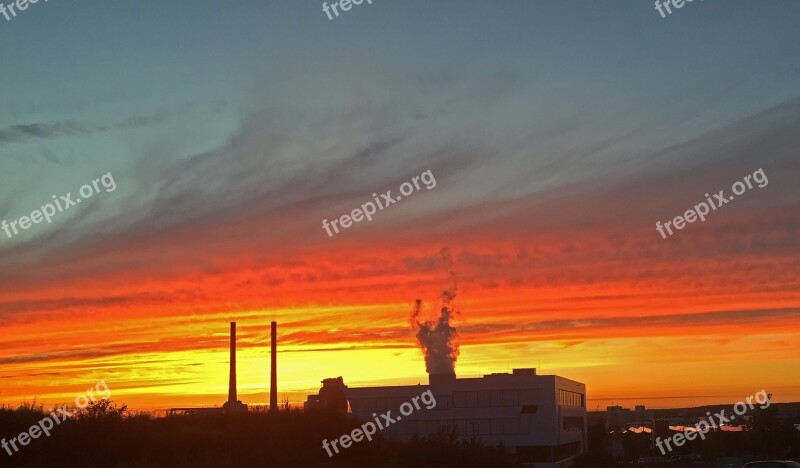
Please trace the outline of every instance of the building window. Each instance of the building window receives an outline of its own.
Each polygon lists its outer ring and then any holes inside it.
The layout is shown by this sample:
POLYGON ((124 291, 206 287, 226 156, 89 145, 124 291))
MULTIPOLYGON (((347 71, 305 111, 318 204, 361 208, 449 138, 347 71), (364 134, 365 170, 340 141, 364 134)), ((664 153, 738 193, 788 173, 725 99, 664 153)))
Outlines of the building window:
POLYGON ((492 433, 491 428, 491 420, 489 419, 481 419, 477 421, 479 421, 478 428, 479 432, 477 432, 481 435, 489 435, 492 433))
POLYGON ((582 394, 565 390, 558 389, 558 403, 560 406, 581 407, 585 407, 585 396, 582 394))
POLYGON ((519 419, 504 419, 504 434, 507 435, 520 434, 520 424, 519 419))
POLYGON ((471 436, 475 436, 479 435, 479 420, 477 419, 470 419, 466 420, 467 427, 467 431, 466 435, 471 436))
MULTIPOLYGON (((479 391, 454 391, 451 397, 445 395, 437 396, 437 403, 441 400, 441 404, 437 405, 436 409, 486 407, 512 407, 527 406, 531 413, 535 413, 540 401, 540 392, 536 390, 501 390, 479 391)), ((563 406, 582 406, 583 396, 574 392, 567 392, 559 390, 559 404, 563 406)))
POLYGON ((500 435, 504 434, 504 420, 502 419, 491 419, 491 434, 496 435, 500 435))
POLYGON ((536 389, 526 389, 519 391, 520 404, 525 405, 538 405, 540 401, 540 390, 536 389))
POLYGON ((439 410, 443 410, 450 409, 451 405, 450 400, 451 402, 451 395, 435 395, 436 406, 432 409, 439 410))
POLYGON ((503 390, 502 393, 502 406, 519 406, 519 391, 515 390, 503 390))

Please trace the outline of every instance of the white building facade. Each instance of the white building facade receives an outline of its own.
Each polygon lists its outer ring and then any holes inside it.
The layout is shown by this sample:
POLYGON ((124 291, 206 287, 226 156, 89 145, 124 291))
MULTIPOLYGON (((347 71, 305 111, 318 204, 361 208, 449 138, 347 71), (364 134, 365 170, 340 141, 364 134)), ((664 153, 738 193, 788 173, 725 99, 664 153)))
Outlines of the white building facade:
POLYGON ((423 406, 380 432, 385 437, 406 440, 416 433, 422 436, 455 430, 461 440, 475 439, 487 445, 502 444, 530 466, 537 468, 560 468, 570 466, 573 457, 587 450, 585 384, 553 375, 536 375, 535 369, 515 369, 512 373, 492 374, 479 378, 456 379, 454 375, 432 376, 430 385, 374 387, 345 389, 352 413, 365 421, 375 420, 373 413, 379 415, 391 409, 393 417, 400 415, 398 407, 430 389, 436 399, 436 406, 429 410, 423 406))

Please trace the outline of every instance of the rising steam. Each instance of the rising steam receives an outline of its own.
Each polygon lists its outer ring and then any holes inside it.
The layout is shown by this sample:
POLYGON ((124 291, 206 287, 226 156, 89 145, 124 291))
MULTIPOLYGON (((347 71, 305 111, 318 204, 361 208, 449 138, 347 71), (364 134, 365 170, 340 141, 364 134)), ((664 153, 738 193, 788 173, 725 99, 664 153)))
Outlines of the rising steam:
POLYGON ((456 330, 450 323, 454 311, 452 303, 456 296, 457 288, 457 277, 452 268, 452 257, 449 248, 443 248, 440 253, 450 276, 451 282, 450 287, 444 290, 441 295, 441 312, 438 319, 421 322, 417 319, 421 313, 422 301, 418 298, 410 319, 412 328, 417 332, 416 337, 425 356, 426 370, 429 374, 454 374, 456 361, 460 353, 456 330))

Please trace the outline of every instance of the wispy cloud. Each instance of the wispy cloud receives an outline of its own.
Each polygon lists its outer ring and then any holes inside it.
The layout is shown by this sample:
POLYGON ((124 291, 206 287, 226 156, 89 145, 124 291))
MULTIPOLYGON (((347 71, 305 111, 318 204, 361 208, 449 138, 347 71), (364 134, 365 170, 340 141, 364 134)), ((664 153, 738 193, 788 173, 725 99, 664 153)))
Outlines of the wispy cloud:
POLYGON ((115 123, 105 124, 93 124, 72 120, 57 122, 40 122, 11 125, 0 129, 0 146, 46 139, 52 139, 65 136, 86 136, 96 133, 117 129, 133 128, 148 125, 159 122, 165 117, 161 114, 143 116, 134 116, 115 123))
POLYGON ((83 125, 73 121, 65 121, 67 122, 45 123, 38 123, 14 125, 4 128, 0 128, 0 145, 24 142, 39 139, 48 139, 61 136, 84 135, 91 133, 90 129, 83 125))

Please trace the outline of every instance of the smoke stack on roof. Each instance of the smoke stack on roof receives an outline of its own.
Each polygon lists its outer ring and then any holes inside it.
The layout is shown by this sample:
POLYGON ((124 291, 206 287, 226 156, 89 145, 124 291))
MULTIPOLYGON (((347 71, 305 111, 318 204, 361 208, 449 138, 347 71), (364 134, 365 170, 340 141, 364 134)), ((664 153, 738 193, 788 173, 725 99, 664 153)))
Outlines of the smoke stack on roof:
POLYGON ((247 406, 237 399, 236 370, 236 322, 230 322, 230 363, 229 386, 229 392, 228 401, 223 406, 223 410, 231 412, 247 412, 247 406))
POLYGON ((429 376, 429 385, 438 385, 445 384, 456 381, 456 377, 455 373, 442 373, 438 374, 431 373, 429 376))
POLYGON ((270 411, 277 411, 278 407, 277 394, 277 322, 273 321, 271 323, 271 375, 270 398, 270 411))

